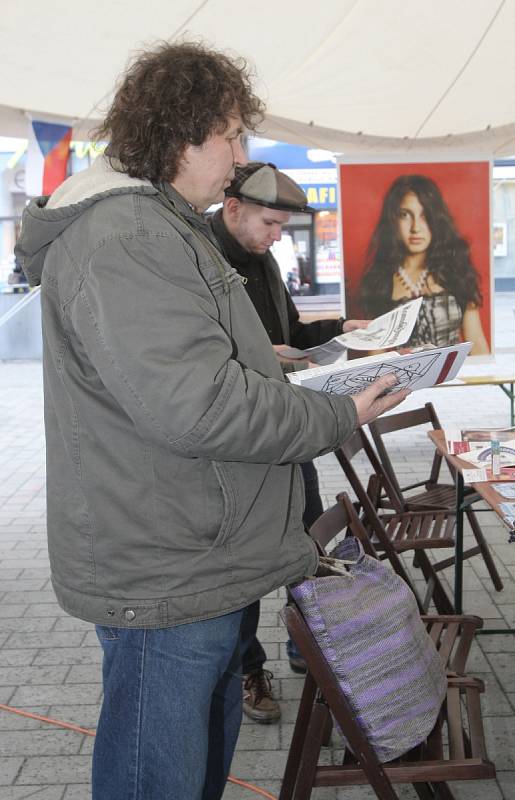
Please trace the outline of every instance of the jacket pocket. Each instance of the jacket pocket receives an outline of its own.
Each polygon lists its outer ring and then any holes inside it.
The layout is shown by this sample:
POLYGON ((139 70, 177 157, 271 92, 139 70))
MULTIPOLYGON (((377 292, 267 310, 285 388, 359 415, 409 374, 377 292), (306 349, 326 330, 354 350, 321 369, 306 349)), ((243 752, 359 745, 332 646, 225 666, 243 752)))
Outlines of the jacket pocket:
POLYGON ((222 493, 223 513, 219 531, 212 546, 221 546, 226 542, 234 528, 238 504, 237 499, 237 489, 234 481, 232 480, 230 470, 224 462, 215 461, 211 462, 222 493))
POLYGON ((297 524, 302 521, 305 507, 305 488, 302 473, 300 466, 296 464, 292 464, 292 490, 290 498, 290 511, 292 520, 297 524))

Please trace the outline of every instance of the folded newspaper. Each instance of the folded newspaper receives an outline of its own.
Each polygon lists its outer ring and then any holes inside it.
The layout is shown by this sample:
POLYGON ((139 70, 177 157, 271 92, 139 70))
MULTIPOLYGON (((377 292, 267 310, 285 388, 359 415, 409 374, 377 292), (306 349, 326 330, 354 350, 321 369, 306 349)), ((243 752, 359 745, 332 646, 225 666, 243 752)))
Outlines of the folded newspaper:
POLYGON ((352 331, 335 337, 324 344, 303 350, 285 345, 279 352, 281 356, 293 359, 307 359, 314 364, 325 365, 335 363, 340 360, 346 360, 347 349, 362 350, 373 350, 398 347, 406 343, 409 339, 415 324, 423 298, 419 297, 400 306, 371 321, 366 328, 352 331))
POLYGON ((381 376, 392 373, 397 377, 397 383, 389 392, 402 388, 412 391, 433 386, 454 379, 473 345, 469 341, 460 344, 444 347, 427 349, 402 355, 390 352, 353 360, 340 362, 288 374, 289 382, 314 390, 337 394, 354 394, 360 392, 381 376))

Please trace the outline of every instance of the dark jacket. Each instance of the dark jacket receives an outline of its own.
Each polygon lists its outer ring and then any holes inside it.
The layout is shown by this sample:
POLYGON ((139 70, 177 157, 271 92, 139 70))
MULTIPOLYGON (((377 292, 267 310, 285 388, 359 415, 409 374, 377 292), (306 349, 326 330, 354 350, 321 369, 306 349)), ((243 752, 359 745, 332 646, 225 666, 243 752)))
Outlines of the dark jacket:
POLYGON ((263 256, 252 254, 243 248, 226 228, 221 209, 216 212, 211 221, 214 232, 228 261, 245 278, 247 291, 266 329, 273 344, 286 344, 303 349, 321 344, 342 333, 342 319, 326 319, 316 320, 310 323, 301 323, 297 309, 282 279, 279 267, 270 250, 263 256))

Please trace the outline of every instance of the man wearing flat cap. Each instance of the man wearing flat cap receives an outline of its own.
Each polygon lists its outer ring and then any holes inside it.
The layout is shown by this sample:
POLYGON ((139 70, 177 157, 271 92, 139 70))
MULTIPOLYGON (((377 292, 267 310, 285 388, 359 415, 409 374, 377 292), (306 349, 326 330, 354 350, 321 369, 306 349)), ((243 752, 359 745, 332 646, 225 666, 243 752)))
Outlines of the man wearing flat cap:
MULTIPOLYGON (((273 345, 278 350, 286 344, 303 349, 321 344, 343 332, 368 325, 364 320, 322 319, 306 324, 300 321, 298 312, 282 279, 279 267, 270 250, 274 242, 281 239, 283 225, 288 223, 292 212, 310 212, 305 193, 294 181, 271 164, 252 162, 235 169, 235 177, 225 192, 223 208, 216 212, 212 220, 212 227, 227 259, 244 279, 245 287, 273 345)), ((264 669, 266 655, 256 635, 259 619, 259 600, 247 608, 243 616, 241 643, 244 680, 244 711, 250 718, 263 723, 273 722, 280 717, 280 708, 272 694, 270 679, 271 673, 264 669)), ((319 490, 317 473, 313 461, 301 464, 305 487, 306 503, 303 518, 304 523, 308 529, 323 510, 319 490)), ((287 647, 291 668, 295 671, 305 671, 305 665, 290 640, 287 647)), ((281 359, 285 372, 295 368, 292 364, 281 359)))
POLYGON ((338 334, 368 325, 364 320, 322 319, 306 324, 300 321, 299 314, 287 289, 282 280, 279 267, 270 250, 274 242, 281 239, 283 225, 287 224, 293 212, 310 212, 306 196, 303 191, 294 181, 271 164, 251 162, 243 167, 237 167, 234 179, 226 190, 223 208, 214 215, 212 222, 213 228, 224 252, 231 264, 244 278, 247 291, 274 345, 281 346, 287 344, 302 349, 322 344, 338 334))

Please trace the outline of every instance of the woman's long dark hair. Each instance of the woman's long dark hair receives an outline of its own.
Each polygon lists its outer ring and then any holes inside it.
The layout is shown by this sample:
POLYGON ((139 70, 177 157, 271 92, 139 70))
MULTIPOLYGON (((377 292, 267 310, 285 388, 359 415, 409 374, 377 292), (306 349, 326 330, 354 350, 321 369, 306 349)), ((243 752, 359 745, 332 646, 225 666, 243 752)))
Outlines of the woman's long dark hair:
POLYGON ((398 234, 399 207, 406 193, 414 193, 422 206, 432 237, 426 256, 425 265, 434 280, 450 294, 454 295, 462 311, 471 303, 480 306, 482 301, 477 272, 471 261, 469 244, 458 232, 450 212, 435 182, 421 174, 401 175, 394 181, 385 196, 380 217, 367 250, 366 263, 366 272, 363 277, 360 290, 360 304, 365 315, 374 317, 392 308, 393 275, 404 261, 407 251, 398 234))

